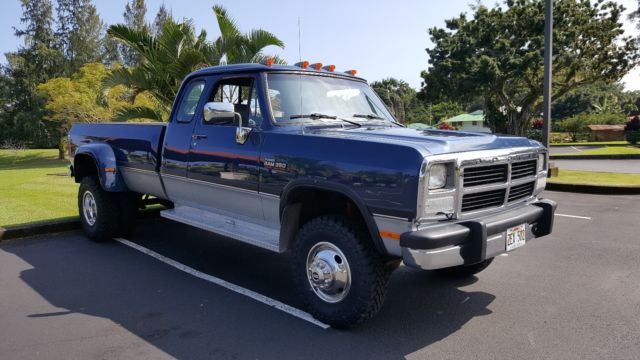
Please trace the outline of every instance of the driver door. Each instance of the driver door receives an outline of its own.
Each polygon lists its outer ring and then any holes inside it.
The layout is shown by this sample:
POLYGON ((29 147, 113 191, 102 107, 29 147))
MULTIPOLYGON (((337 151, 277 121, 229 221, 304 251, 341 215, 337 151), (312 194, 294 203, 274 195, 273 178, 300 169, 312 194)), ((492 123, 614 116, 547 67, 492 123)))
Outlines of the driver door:
POLYGON ((254 75, 244 75, 229 77, 213 77, 214 84, 205 102, 222 102, 232 104, 236 115, 232 121, 206 121, 202 116, 197 122, 194 127, 190 149, 187 177, 192 185, 192 194, 198 206, 210 211, 235 218, 244 218, 259 220, 263 218, 258 190, 260 162, 261 132, 262 114, 255 84, 259 83, 254 75), (243 144, 236 143, 236 131, 240 120, 243 126, 252 128, 248 138, 243 144))

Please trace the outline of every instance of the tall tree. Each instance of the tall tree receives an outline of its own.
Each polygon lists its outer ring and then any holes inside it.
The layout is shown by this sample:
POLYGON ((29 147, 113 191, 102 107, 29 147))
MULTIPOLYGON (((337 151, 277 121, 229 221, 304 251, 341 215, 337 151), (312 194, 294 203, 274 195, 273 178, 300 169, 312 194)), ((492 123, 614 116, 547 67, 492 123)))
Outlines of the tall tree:
POLYGON ((408 114, 413 100, 416 96, 416 91, 412 88, 405 81, 392 78, 387 78, 380 81, 371 82, 371 86, 378 95, 389 108, 393 114, 400 123, 405 123, 408 114))
MULTIPOLYGON (((284 49, 284 43, 277 37, 273 34, 263 29, 254 29, 247 33, 242 33, 239 29, 236 22, 227 12, 225 8, 219 5, 214 5, 213 10, 216 17, 221 35, 213 42, 217 53, 223 54, 223 60, 227 63, 246 63, 259 62, 270 56, 268 56, 263 53, 264 48, 268 46, 277 46, 284 49)), ((275 57, 274 61, 279 62, 283 60, 275 57)))
MULTIPOLYGON (((476 95, 482 95, 485 102, 485 115, 493 131, 524 135, 529 127, 531 119, 539 115, 542 103, 544 0, 507 0, 504 4, 491 9, 481 5, 472 7, 474 17, 469 20, 465 14, 446 21, 446 28, 433 28, 428 31, 435 46, 428 50, 430 68, 422 73, 426 85, 422 90, 427 99, 433 100, 469 98, 476 95)), ((598 82, 612 82, 618 80, 637 64, 638 50, 634 42, 623 36, 621 19, 623 7, 612 1, 565 0, 556 2, 554 13, 554 61, 553 96, 558 97, 570 90, 583 85, 598 82)))
POLYGON ((142 118, 158 120, 166 120, 175 96, 184 77, 189 73, 200 68, 220 64, 222 58, 226 56, 227 62, 240 62, 259 61, 264 58, 263 49, 268 45, 284 46, 281 40, 263 29, 254 30, 247 34, 242 34, 223 8, 214 6, 222 35, 213 43, 207 41, 204 29, 197 35, 192 21, 177 23, 170 19, 166 20, 161 31, 153 36, 148 29, 137 30, 125 25, 112 25, 108 31, 109 36, 133 50, 143 58, 138 67, 115 69, 104 81, 105 90, 122 84, 131 90, 132 100, 141 93, 149 94, 157 101, 158 106, 154 108, 140 106, 123 110, 118 115, 119 120, 142 118))
POLYGON ((61 56, 53 47, 54 35, 52 31, 52 4, 50 0, 21 0, 23 14, 20 20, 25 28, 15 29, 15 36, 22 38, 23 43, 16 52, 6 53, 7 64, 2 66, 2 80, 4 89, 2 99, 2 110, 0 114, 0 140, 12 139, 32 142, 42 146, 50 145, 49 141, 56 136, 41 123, 42 105, 36 93, 37 85, 58 74, 61 56))
POLYGON ((56 36, 58 40, 58 47, 64 55, 66 60, 65 74, 70 75, 78 71, 83 64, 91 62, 101 61, 105 55, 103 38, 105 27, 97 12, 97 8, 93 5, 91 0, 57 0, 56 14, 58 18, 56 36))
POLYGON ((160 6, 160 7, 155 17, 152 30, 154 35, 159 33, 162 29, 165 23, 169 20, 173 20, 173 18, 170 10, 167 9, 164 3, 160 6))
MULTIPOLYGON (((132 0, 126 4, 124 14, 123 12, 124 22, 128 27, 137 31, 146 31, 148 28, 145 19, 147 8, 144 0, 132 0)), ((134 67, 140 64, 142 57, 133 50, 126 46, 122 46, 121 49, 123 62, 126 67, 134 67)))

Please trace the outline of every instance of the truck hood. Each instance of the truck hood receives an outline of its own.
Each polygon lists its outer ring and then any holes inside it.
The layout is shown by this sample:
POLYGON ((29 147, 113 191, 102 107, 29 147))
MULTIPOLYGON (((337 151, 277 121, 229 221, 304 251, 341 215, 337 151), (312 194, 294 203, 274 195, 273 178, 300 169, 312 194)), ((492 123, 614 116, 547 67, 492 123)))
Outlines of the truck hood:
POLYGON ((427 155, 435 155, 448 153, 522 147, 542 147, 539 142, 522 137, 508 136, 498 136, 491 134, 442 130, 423 130, 395 127, 364 127, 355 129, 343 128, 321 128, 305 131, 306 135, 322 136, 370 142, 401 144, 413 147, 427 155))

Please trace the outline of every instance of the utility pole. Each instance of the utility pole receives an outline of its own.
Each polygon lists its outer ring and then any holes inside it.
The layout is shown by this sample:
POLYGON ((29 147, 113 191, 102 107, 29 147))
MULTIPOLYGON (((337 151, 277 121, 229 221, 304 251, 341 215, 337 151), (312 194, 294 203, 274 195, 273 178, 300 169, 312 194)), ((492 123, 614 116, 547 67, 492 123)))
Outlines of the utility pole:
POLYGON ((544 37, 544 69, 543 92, 543 126, 542 131, 543 145, 548 148, 550 143, 551 118, 552 74, 552 68, 553 48, 552 44, 553 38, 552 34, 553 28, 553 0, 545 0, 545 14, 544 37))

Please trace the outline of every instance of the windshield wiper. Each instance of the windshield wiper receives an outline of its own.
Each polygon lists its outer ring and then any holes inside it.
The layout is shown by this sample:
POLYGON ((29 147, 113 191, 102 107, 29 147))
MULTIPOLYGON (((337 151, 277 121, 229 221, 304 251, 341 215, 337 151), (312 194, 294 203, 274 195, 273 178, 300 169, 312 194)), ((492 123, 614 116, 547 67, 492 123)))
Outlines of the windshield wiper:
POLYGON ((312 113, 310 114, 292 115, 288 118, 292 119, 307 118, 314 120, 321 119, 337 119, 337 116, 333 116, 319 113, 312 113))
POLYGON ((377 115, 371 114, 354 114, 353 116, 354 118, 358 118, 375 119, 386 120, 386 119, 377 115))
POLYGON ((318 113, 310 113, 312 114, 298 115, 292 115, 288 118, 292 119, 307 118, 314 120, 322 119, 339 120, 340 120, 356 126, 359 127, 363 126, 360 123, 335 116, 318 113))
POLYGON ((395 121, 386 119, 386 118, 373 114, 354 114, 353 117, 356 118, 363 118, 372 119, 389 121, 394 124, 402 127, 406 127, 405 126, 395 121))

